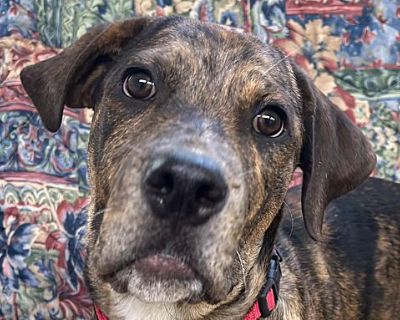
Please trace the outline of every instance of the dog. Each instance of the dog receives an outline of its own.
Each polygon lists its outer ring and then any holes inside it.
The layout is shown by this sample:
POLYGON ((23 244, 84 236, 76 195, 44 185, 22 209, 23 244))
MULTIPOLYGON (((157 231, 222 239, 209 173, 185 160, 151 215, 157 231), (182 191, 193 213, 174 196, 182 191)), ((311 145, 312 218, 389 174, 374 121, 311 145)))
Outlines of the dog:
POLYGON ((220 26, 175 16, 160 18, 139 18, 95 27, 59 55, 26 68, 21 72, 21 81, 36 107, 45 127, 52 132, 59 130, 64 105, 74 108, 93 107, 94 112, 88 148, 88 164, 91 189, 91 200, 86 243, 87 252, 86 279, 96 306, 97 317, 107 319, 257 319, 268 316, 272 319, 395 319, 399 312, 400 285, 400 184, 369 177, 375 166, 376 158, 369 143, 358 128, 320 92, 308 77, 277 48, 263 44, 253 36, 227 30, 220 26), (303 170, 303 186, 288 191, 294 170, 299 167, 303 170))

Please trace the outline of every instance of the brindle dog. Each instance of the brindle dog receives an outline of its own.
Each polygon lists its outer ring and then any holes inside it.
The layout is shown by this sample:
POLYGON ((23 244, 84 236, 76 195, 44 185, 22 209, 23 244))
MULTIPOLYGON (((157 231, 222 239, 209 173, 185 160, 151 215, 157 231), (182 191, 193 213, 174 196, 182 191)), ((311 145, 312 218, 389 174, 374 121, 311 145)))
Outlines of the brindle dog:
POLYGON ((395 319, 399 315, 400 243, 400 185, 372 178, 363 184, 375 166, 375 156, 366 137, 313 84, 310 80, 277 49, 263 44, 252 36, 230 31, 213 24, 204 24, 180 17, 154 19, 142 18, 95 27, 74 44, 55 57, 24 69, 21 75, 22 82, 47 128, 55 132, 60 126, 64 104, 72 108, 93 107, 94 111, 89 147, 89 170, 91 186, 91 207, 88 228, 86 277, 96 303, 110 319, 241 319, 251 307, 264 283, 273 245, 277 246, 283 257, 280 299, 270 319, 395 319), (304 171, 304 187, 286 193, 296 166, 304 171))

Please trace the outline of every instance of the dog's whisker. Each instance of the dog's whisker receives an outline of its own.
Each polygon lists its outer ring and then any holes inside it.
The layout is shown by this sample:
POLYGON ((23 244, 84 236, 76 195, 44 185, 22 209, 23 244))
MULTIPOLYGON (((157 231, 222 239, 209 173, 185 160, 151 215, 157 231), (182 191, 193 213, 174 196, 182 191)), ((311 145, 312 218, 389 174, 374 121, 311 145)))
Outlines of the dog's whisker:
POLYGON ((294 225, 294 218, 290 207, 285 201, 283 202, 284 204, 288 209, 289 215, 290 213, 291 221, 291 228, 290 233, 288 239, 290 239, 293 233, 294 225))
POLYGON ((106 213, 107 211, 111 211, 113 209, 109 208, 104 208, 106 209, 103 209, 96 211, 92 213, 93 218, 98 216, 98 215, 106 213))
POLYGON ((238 178, 242 178, 246 176, 251 174, 252 173, 256 172, 256 169, 249 169, 249 170, 241 172, 240 174, 235 177, 238 178))
POLYGON ((266 70, 266 74, 267 73, 271 71, 275 68, 281 63, 289 58, 292 54, 290 53, 288 54, 287 54, 282 58, 280 59, 269 68, 266 70))
MULTIPOLYGON (((190 294, 186 301, 182 304, 181 308, 183 308, 187 306, 189 306, 189 302, 192 298, 193 297, 193 293, 190 293, 190 294)), ((190 318, 187 320, 194 319, 192 315, 193 314, 187 313, 189 314, 185 314, 186 319, 188 317, 190 318)))
POLYGON ((171 315, 171 319, 179 320, 178 316, 177 318, 176 309, 175 311, 175 315, 173 314, 172 313, 170 309, 169 309, 165 303, 164 302, 163 306, 166 312, 170 317, 171 315))
POLYGON ((124 146, 124 148, 121 153, 121 154, 125 154, 124 150, 125 152, 126 150, 127 154, 130 154, 132 151, 135 152, 135 156, 142 155, 143 158, 145 158, 145 155, 143 153, 143 149, 140 148, 131 144, 127 144, 129 145, 124 146))
POLYGON ((242 274, 243 278, 243 283, 245 292, 247 292, 247 285, 245 271, 244 264, 240 254, 237 249, 236 252, 236 253, 238 257, 241 267, 242 274))

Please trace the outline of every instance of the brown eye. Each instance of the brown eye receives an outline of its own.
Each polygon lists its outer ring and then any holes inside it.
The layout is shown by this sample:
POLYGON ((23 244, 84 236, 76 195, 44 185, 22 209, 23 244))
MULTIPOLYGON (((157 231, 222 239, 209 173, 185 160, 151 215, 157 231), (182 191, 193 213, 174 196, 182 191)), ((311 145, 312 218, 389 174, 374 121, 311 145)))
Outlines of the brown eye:
POLYGON ((264 110, 258 115, 253 119, 253 127, 257 133, 261 133, 269 137, 274 138, 278 137, 283 133, 284 129, 284 123, 281 114, 269 108, 264 110))
POLYGON ((153 80, 150 74, 144 71, 138 70, 129 74, 126 78, 123 84, 123 90, 124 94, 130 97, 143 100, 149 99, 155 95, 156 91, 155 85, 153 80))

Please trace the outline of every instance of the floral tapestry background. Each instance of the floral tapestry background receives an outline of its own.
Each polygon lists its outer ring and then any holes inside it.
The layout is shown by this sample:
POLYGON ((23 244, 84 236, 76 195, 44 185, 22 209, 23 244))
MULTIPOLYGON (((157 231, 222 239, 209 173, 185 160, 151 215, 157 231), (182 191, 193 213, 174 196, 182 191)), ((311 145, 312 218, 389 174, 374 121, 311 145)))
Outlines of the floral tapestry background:
POLYGON ((189 1, 163 0, 90 0, 86 1, 68 0, 22 0, 8 1, 0 0, 0 285, 0 319, 88 319, 92 311, 91 302, 83 281, 82 272, 84 257, 82 242, 87 214, 88 192, 86 149, 90 125, 90 114, 86 111, 66 110, 62 128, 54 135, 45 130, 29 99, 20 84, 19 72, 25 66, 52 56, 73 42, 95 24, 140 15, 161 15, 180 14, 204 21, 211 21, 252 32, 265 42, 279 46, 309 73, 320 89, 328 95, 363 131, 370 139, 378 156, 378 163, 374 175, 394 181, 400 181, 400 0, 269 0, 231 1, 195 0, 189 1))

